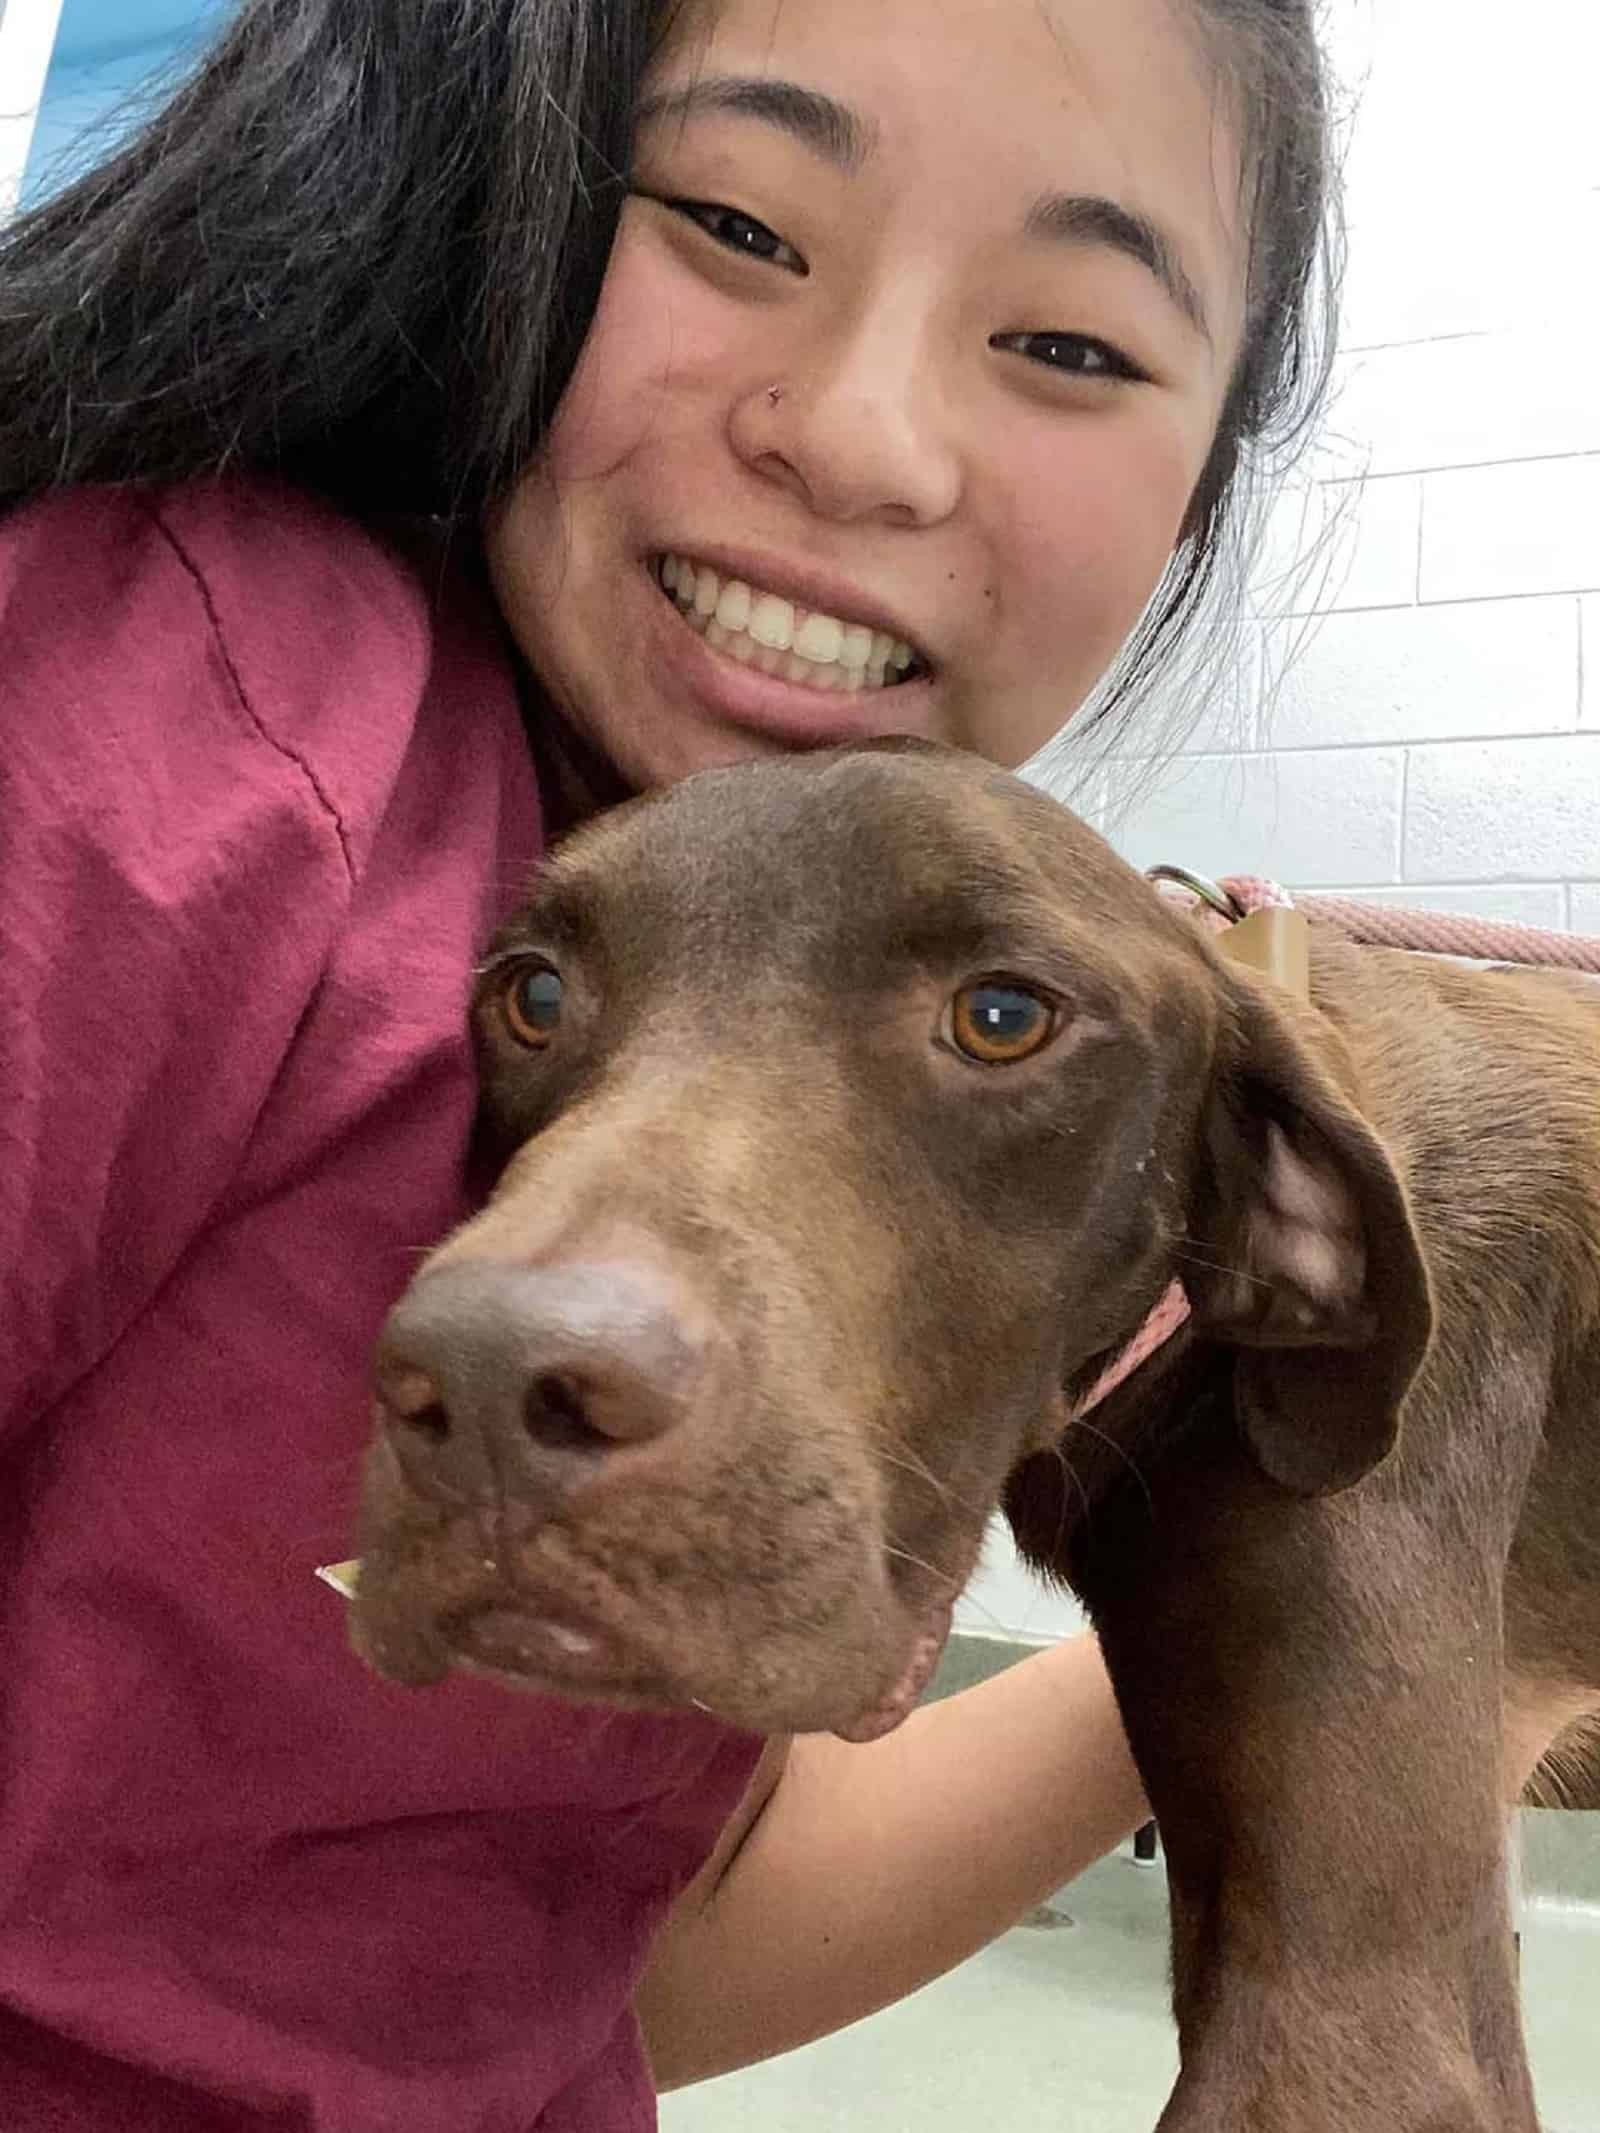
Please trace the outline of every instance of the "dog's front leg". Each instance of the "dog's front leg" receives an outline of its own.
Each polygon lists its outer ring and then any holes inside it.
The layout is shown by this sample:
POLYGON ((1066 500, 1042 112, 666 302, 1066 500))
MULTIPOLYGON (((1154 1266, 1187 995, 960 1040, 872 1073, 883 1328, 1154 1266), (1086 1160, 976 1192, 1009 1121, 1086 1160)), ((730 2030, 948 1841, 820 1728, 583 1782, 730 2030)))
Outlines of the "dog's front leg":
POLYGON ((1442 1512, 1419 1512, 1388 1473, 1330 1500, 1297 1502, 1262 1482, 1242 1457, 1219 1473, 1213 1452, 1202 1469, 1157 1477, 1154 1522, 1131 1498, 1099 1515, 1083 1579, 1168 1853, 1182 2075, 1160 2126, 1171 2133, 1537 2133, 1520 2029, 1505 1879, 1501 1755, 1500 1588, 1491 1552, 1442 1512))

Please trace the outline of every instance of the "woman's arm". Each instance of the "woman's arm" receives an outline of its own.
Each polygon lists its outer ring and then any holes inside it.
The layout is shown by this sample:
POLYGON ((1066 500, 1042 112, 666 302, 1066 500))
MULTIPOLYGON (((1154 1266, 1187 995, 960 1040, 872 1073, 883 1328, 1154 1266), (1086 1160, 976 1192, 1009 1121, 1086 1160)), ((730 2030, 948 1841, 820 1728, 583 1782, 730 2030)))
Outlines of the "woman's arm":
POLYGON ((794 2048, 883 2007, 946 1971, 1001 1933, 1145 1819, 1147 1812, 1096 1640, 1081 1635, 1045 1650, 972 1689, 917 1711, 895 1734, 863 1747, 816 1735, 773 1745, 715 1855, 676 1906, 655 1947, 637 2005, 660 2088, 680 2086, 794 2048))

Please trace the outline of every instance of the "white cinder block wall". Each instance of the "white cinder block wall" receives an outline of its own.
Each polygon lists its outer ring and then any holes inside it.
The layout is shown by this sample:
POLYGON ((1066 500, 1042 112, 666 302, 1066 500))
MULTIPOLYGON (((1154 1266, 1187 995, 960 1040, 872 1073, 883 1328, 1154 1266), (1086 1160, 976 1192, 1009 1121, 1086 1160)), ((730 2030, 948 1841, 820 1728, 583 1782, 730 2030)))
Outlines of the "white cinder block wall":
POLYGON ((1206 871, 1265 871, 1293 884, 1600 931, 1600 11, 1591 0, 1527 0, 1512 12, 1487 0, 1339 0, 1329 13, 1335 51, 1355 97, 1348 164, 1349 270, 1336 398, 1310 484, 1284 499, 1258 589, 1262 614, 1236 747, 1199 744, 1124 815, 1108 818, 1121 849, 1140 864, 1167 857, 1206 871), (1307 592, 1284 567, 1301 525, 1322 526, 1343 517, 1307 592))
MULTIPOLYGON (((1174 861, 1206 873, 1265 872, 1291 885, 1600 933, 1600 5, 1588 0, 1333 0, 1328 31, 1351 101, 1347 174, 1349 260, 1336 402, 1312 466, 1275 514, 1239 685, 1171 764, 1108 763, 1106 828, 1135 864, 1174 861), (1309 577, 1291 567, 1305 537, 1329 527, 1309 577)), ((963 1627, 1038 1637, 1075 1626, 1076 1610, 1034 1587, 999 1534, 961 1612, 963 1627)))

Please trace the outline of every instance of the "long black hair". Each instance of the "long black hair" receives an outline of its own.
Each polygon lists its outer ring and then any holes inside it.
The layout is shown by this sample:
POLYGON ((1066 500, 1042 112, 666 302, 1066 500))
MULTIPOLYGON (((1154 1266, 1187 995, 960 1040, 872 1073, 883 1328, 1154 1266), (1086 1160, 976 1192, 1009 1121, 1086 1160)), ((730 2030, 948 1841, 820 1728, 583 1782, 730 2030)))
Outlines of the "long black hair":
POLYGON ((121 151, 0 233, 0 506, 58 483, 109 480, 167 481, 235 465, 282 472, 362 510, 472 510, 527 462, 567 377, 597 297, 621 202, 633 110, 658 8, 646 0, 250 0, 184 85, 121 151))

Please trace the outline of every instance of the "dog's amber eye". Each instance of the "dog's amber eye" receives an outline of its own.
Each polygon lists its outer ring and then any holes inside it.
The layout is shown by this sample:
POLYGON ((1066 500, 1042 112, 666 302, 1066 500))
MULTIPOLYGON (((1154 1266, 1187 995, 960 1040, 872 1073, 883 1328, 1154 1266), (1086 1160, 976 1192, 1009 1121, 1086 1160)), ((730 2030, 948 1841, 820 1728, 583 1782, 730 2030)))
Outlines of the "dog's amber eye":
POLYGON ((512 1034, 520 1043, 534 1049, 546 1048, 553 1040, 560 1025, 563 1000, 563 980, 558 972, 545 963, 521 966, 507 981, 503 995, 505 1018, 512 1034))
POLYGON ((957 1049, 979 1063, 998 1065, 1014 1063, 1033 1055, 1049 1040, 1055 1025, 1055 1013, 1049 1002, 1026 987, 1001 981, 988 981, 967 986, 955 995, 950 1012, 950 1036, 957 1049))

